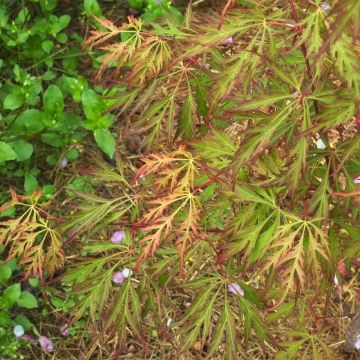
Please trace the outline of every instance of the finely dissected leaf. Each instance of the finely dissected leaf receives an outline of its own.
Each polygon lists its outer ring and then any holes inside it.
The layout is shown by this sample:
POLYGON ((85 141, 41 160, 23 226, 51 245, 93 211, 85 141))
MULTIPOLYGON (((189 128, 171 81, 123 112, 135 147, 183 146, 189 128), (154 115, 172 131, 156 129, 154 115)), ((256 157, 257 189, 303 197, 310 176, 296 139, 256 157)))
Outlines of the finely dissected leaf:
POLYGON ((171 52, 170 48, 166 42, 160 38, 156 37, 151 37, 142 42, 142 50, 136 59, 132 68, 132 73, 130 77, 131 80, 137 82, 135 83, 143 84, 147 81, 152 79, 156 77, 161 71, 169 62, 171 58, 171 52))
POLYGON ((194 130, 195 126, 196 114, 196 109, 194 99, 192 94, 190 90, 182 106, 179 121, 178 128, 178 132, 185 140, 189 140, 193 137, 195 132, 194 130))
POLYGON ((195 176, 198 172, 195 160, 192 155, 183 148, 172 153, 163 155, 152 155, 151 157, 142 159, 145 164, 137 171, 137 176, 145 176, 156 173, 158 178, 155 182, 155 190, 159 192, 167 186, 170 190, 168 195, 149 201, 151 207, 148 212, 144 215, 136 225, 143 231, 150 232, 142 238, 140 244, 147 244, 142 247, 141 255, 138 260, 138 265, 151 255, 153 257, 164 239, 170 240, 172 230, 176 228, 176 234, 177 238, 176 243, 180 257, 180 268, 184 269, 184 257, 188 247, 192 244, 194 240, 200 238, 199 219, 201 205, 199 197, 194 194, 194 182, 195 176))
POLYGON ((273 268, 280 273, 282 272, 286 280, 285 292, 282 299, 284 299, 289 291, 299 286, 304 292, 306 275, 312 274, 313 276, 317 277, 321 269, 323 269, 323 260, 329 259, 329 251, 328 242, 325 234, 314 223, 305 221, 297 220, 280 226, 273 236, 271 243, 269 259, 265 269, 273 268))
POLYGON ((91 318, 94 322, 98 313, 102 314, 106 307, 112 287, 112 278, 113 272, 124 264, 124 255, 128 253, 128 249, 121 245, 111 244, 100 244, 102 245, 87 246, 86 251, 94 257, 92 257, 73 268, 69 267, 64 277, 64 283, 75 283, 74 292, 82 295, 80 300, 76 308, 74 308, 74 314, 77 318, 81 318, 86 311, 90 311, 91 318))
POLYGON ((208 137, 200 141, 197 141, 194 145, 195 151, 201 158, 205 159, 210 166, 217 169, 221 169, 230 163, 237 149, 235 145, 229 137, 224 133, 220 131, 213 131, 208 137))
POLYGON ((331 191, 329 183, 329 171, 328 168, 324 176, 321 180, 321 182, 315 192, 311 200, 310 207, 310 211, 314 213, 316 217, 328 218, 329 212, 329 201, 328 197, 331 191))
POLYGON ((222 341, 226 342, 227 355, 229 359, 235 358, 237 350, 239 352, 239 346, 236 341, 238 336, 237 323, 244 320, 246 330, 246 335, 250 337, 250 331, 253 327, 257 335, 263 341, 266 337, 266 329, 254 305, 248 300, 240 296, 232 298, 228 294, 223 295, 223 291, 227 291, 226 287, 220 277, 211 276, 183 285, 185 286, 189 285, 198 287, 198 294, 194 301, 181 320, 180 324, 184 329, 186 335, 182 346, 187 350, 199 337, 204 344, 207 338, 210 342, 209 353, 207 354, 209 358, 217 351, 219 346, 222 341), (243 314, 243 320, 239 314, 243 314), (214 315, 220 312, 220 315, 214 315))
POLYGON ((343 34, 341 38, 334 45, 331 49, 331 54, 334 59, 336 69, 339 73, 344 79, 349 87, 353 89, 357 98, 360 99, 360 65, 358 59, 359 49, 359 45, 354 45, 350 37, 345 34, 343 34))
MULTIPOLYGON (((176 355, 218 357, 233 359, 243 355, 242 344, 252 346, 249 357, 274 356, 279 359, 328 359, 332 355, 321 329, 326 320, 321 312, 324 306, 332 313, 332 307, 323 296, 324 291, 333 291, 334 272, 343 272, 343 261, 350 273, 359 254, 357 221, 360 214, 358 115, 359 84, 358 35, 360 27, 359 4, 349 0, 333 3, 314 1, 304 6, 297 1, 273 2, 225 1, 221 14, 198 12, 198 1, 188 7, 185 21, 175 19, 169 12, 155 24, 132 19, 119 27, 104 19, 99 20, 100 29, 90 35, 87 45, 93 44, 103 55, 98 76, 112 72, 118 82, 115 88, 105 92, 112 98, 105 103, 119 114, 120 140, 130 133, 141 137, 142 167, 132 161, 137 155, 128 155, 121 141, 117 154, 116 172, 103 166, 97 172, 100 196, 74 192, 80 210, 68 221, 70 235, 105 233, 105 227, 127 227, 131 235, 131 245, 128 249, 91 238, 83 250, 90 257, 77 268, 76 262, 65 278, 80 297, 77 318, 90 314, 93 321, 100 319, 101 327, 122 350, 129 341, 148 345, 156 351, 171 339, 168 356, 176 349, 176 355), (253 343, 255 333, 261 343, 267 339, 269 328, 261 318, 275 304, 267 318, 272 323, 270 329, 294 328, 281 344, 265 342, 258 353, 253 343), (111 274, 119 268, 134 265, 134 276, 119 286, 112 286, 111 274), (234 294, 229 284, 240 284, 245 294, 234 294), (137 172, 132 183, 125 178, 137 172), (264 302, 260 302, 254 288, 258 289, 264 302)), ((85 114, 95 118, 101 101, 98 95, 84 106, 85 114)), ((99 127, 86 123, 87 128, 93 131, 99 127)), ((85 91, 84 99, 92 97, 91 91, 85 91)), ((46 257, 46 252, 38 249, 39 257, 46 257)))
POLYGON ((135 199, 127 194, 114 199, 108 199, 72 190, 78 197, 86 201, 79 206, 79 212, 71 216, 71 217, 63 229, 70 232, 72 236, 78 235, 90 229, 93 231, 99 230, 96 225, 100 224, 103 229, 108 224, 121 218, 125 214, 129 212, 136 204, 135 199))
POLYGON ((20 259, 20 264, 25 266, 24 275, 26 278, 39 275, 42 280, 45 274, 51 276, 55 274, 58 269, 64 265, 64 254, 60 238, 60 234, 50 225, 49 220, 42 216, 42 210, 39 206, 40 194, 38 193, 28 196, 19 196, 14 192, 12 192, 13 199, 2 208, 13 206, 21 207, 23 211, 22 215, 12 219, 0 222, 0 243, 9 247, 8 259, 16 258, 20 259))

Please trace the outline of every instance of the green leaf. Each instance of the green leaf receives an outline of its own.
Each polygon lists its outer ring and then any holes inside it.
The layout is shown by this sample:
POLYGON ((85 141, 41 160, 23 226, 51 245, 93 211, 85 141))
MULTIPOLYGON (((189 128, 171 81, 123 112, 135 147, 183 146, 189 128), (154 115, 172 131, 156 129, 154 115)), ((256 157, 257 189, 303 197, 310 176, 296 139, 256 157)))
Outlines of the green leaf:
POLYGON ((39 0, 40 5, 43 11, 51 11, 55 9, 57 5, 57 0, 39 0))
POLYGON ((99 5, 97 0, 84 0, 84 9, 87 16, 91 16, 94 15, 98 17, 101 16, 101 9, 99 5))
POLYGON ((13 110, 17 109, 22 106, 24 102, 24 98, 23 94, 14 91, 6 96, 4 100, 3 107, 8 110, 13 110))
POLYGON ((79 155, 79 151, 77 149, 73 148, 69 150, 68 150, 65 155, 65 156, 68 160, 73 161, 77 159, 78 159, 79 155))
POLYGON ((195 93, 197 105, 197 114, 200 118, 200 116, 204 117, 207 115, 208 109, 207 102, 208 104, 208 93, 204 79, 195 77, 195 87, 196 93, 195 93))
POLYGON ((50 53, 54 45, 54 43, 53 42, 49 40, 46 40, 42 42, 41 46, 44 51, 48 54, 50 53))
POLYGON ((96 129, 94 132, 94 137, 96 142, 104 153, 106 154, 111 158, 113 157, 115 150, 115 146, 116 144, 115 139, 112 135, 109 130, 105 129, 96 129))
POLYGON ((34 287, 38 287, 39 285, 39 280, 35 278, 31 278, 27 281, 29 281, 30 286, 34 287))
POLYGON ((13 160, 17 159, 18 156, 16 152, 6 143, 2 141, 0 141, 0 163, 7 162, 5 161, 13 160))
POLYGON ((82 96, 82 104, 84 112, 87 118, 93 120, 98 120, 101 116, 102 111, 101 106, 100 100, 99 100, 97 95, 94 91, 90 89, 87 89, 83 91, 82 96))
POLYGON ((17 124, 19 124, 23 125, 26 129, 27 134, 30 135, 34 134, 34 133, 42 131, 44 128, 43 118, 44 116, 43 112, 40 111, 36 109, 30 109, 21 113, 16 121, 17 124))
POLYGON ((52 84, 47 89, 44 94, 43 100, 44 104, 44 108, 46 112, 53 114, 54 113, 60 113, 63 111, 64 107, 64 102, 63 95, 61 91, 57 86, 52 84))
POLYGON ((5 290, 3 295, 2 298, 1 305, 8 308, 12 308, 12 306, 16 303, 20 296, 21 292, 21 288, 20 284, 17 283, 12 285, 5 290))
POLYGON ((266 320, 273 322, 277 320, 282 316, 290 314, 293 310, 295 306, 295 304, 293 303, 287 303, 280 305, 275 312, 271 313, 268 314, 266 318, 268 319, 266 320))
POLYGON ((136 10, 140 10, 143 9, 144 5, 144 1, 142 0, 128 0, 128 3, 131 8, 136 10))
POLYGON ((224 167, 230 163, 236 151, 236 146, 233 142, 228 135, 221 131, 216 131, 214 130, 211 135, 204 139, 196 142, 194 145, 197 154, 199 154, 211 166, 215 168, 220 169, 224 167))
POLYGON ((11 267, 7 264, 2 264, 0 267, 0 283, 4 283, 5 282, 11 278, 12 271, 11 267))
POLYGON ((34 295, 29 292, 25 291, 23 291, 17 301, 17 305, 24 308, 29 309, 37 308, 38 307, 38 303, 37 300, 34 295))
POLYGON ((11 146, 13 149, 17 154, 17 160, 22 161, 26 160, 30 158, 33 152, 33 145, 23 140, 19 140, 11 143, 11 146))
POLYGON ((11 318, 10 317, 7 312, 4 312, 0 311, 0 326, 10 325, 12 322, 11 318))
MULTIPOLYGON (((280 101, 291 98, 293 96, 290 94, 275 94, 271 95, 267 95, 257 99, 255 98, 251 100, 243 102, 241 102, 237 109, 238 110, 244 111, 257 110, 260 108, 271 105, 279 101, 280 101)), ((236 99, 241 99, 241 97, 237 97, 236 99)))
POLYGON ((29 173, 26 173, 24 177, 24 190, 26 195, 32 194, 35 190, 37 190, 39 186, 35 176, 29 173))
POLYGON ((63 145, 63 139, 60 135, 53 133, 46 133, 48 134, 43 134, 41 135, 41 139, 44 143, 54 147, 62 147, 63 145))
POLYGON ((24 329, 25 331, 29 331, 33 326, 33 325, 27 317, 23 315, 18 315, 14 320, 14 321, 17 325, 21 325, 24 329))

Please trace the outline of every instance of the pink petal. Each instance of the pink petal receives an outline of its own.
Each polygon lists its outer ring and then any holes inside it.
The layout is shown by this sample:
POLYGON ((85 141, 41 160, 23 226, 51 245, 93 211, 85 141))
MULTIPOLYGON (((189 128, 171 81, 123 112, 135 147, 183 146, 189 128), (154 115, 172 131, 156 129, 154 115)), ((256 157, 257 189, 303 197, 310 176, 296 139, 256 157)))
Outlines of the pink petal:
POLYGON ((354 348, 357 350, 360 350, 360 338, 358 338, 354 344, 354 348))
POLYGON ((231 36, 229 37, 227 37, 222 43, 223 45, 227 45, 232 43, 233 41, 233 37, 231 36))
POLYGON ((113 273, 112 277, 112 281, 116 284, 122 284, 124 281, 124 274, 123 276, 122 272, 117 272, 113 273))
POLYGON ((54 350, 54 346, 52 341, 46 337, 44 336, 40 336, 38 341, 39 341, 40 346, 43 351, 47 351, 50 352, 54 350))
POLYGON ((126 235, 124 231, 122 230, 118 230, 120 231, 116 231, 112 234, 111 241, 112 242, 115 244, 121 244, 124 239, 125 239, 126 235))
POLYGON ((244 296, 244 291, 238 283, 232 283, 228 285, 227 288, 229 292, 237 296, 240 295, 240 296, 244 296))

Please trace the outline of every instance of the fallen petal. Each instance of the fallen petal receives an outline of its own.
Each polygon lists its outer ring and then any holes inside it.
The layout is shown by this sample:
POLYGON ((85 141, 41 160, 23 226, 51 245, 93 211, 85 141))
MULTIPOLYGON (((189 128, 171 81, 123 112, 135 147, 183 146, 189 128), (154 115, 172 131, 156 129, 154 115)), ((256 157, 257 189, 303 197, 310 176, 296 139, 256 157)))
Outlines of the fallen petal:
POLYGON ((112 281, 116 284, 122 284, 124 281, 124 274, 123 276, 122 272, 117 272, 113 273, 112 277, 112 281))
POLYGON ((357 350, 360 350, 360 338, 358 338, 354 344, 354 348, 357 350))
POLYGON ((112 242, 115 244, 121 244, 124 239, 126 235, 124 231, 122 230, 118 230, 120 231, 116 231, 112 234, 111 241, 112 242))
POLYGON ((43 351, 47 351, 50 352, 54 350, 54 346, 52 341, 51 340, 44 336, 40 336, 39 338, 39 342, 40 346, 43 351))
POLYGON ((229 37, 227 37, 222 43, 223 45, 227 45, 233 43, 233 37, 231 36, 229 37))
POLYGON ((244 296, 244 291, 238 283, 232 283, 228 285, 227 288, 229 292, 237 296, 240 295, 240 296, 244 296))

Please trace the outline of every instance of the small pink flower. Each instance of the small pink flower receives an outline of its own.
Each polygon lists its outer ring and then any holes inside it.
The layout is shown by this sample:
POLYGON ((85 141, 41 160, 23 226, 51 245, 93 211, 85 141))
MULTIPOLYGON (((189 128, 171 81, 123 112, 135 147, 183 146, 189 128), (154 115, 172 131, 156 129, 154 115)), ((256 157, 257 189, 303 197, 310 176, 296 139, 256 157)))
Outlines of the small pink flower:
POLYGON ((233 38, 234 37, 230 36, 228 37, 224 40, 223 40, 222 44, 224 45, 228 45, 232 43, 233 43, 233 38))
POLYGON ((67 324, 62 325, 60 329, 60 334, 65 337, 67 337, 69 334, 68 327, 69 329, 69 324, 65 323, 67 324))
POLYGON ((227 288, 229 292, 237 296, 240 295, 240 296, 244 296, 244 291, 238 283, 232 283, 228 285, 227 288))
POLYGON ((52 341, 46 337, 44 336, 40 336, 38 340, 41 348, 43 351, 47 351, 50 352, 54 350, 54 346, 52 341))
POLYGON ((120 231, 116 231, 112 234, 111 241, 112 242, 115 244, 121 244, 124 239, 125 239, 126 235, 124 231, 122 230, 118 230, 120 231))
POLYGON ((355 184, 360 184, 360 176, 359 176, 355 178, 353 180, 354 185, 355 184))
POLYGON ((356 350, 360 350, 360 338, 359 338, 355 341, 354 346, 354 347, 356 350))
POLYGON ((145 178, 145 174, 140 174, 139 177, 140 180, 144 180, 145 178))
POLYGON ((125 278, 124 277, 123 273, 119 271, 120 272, 114 272, 112 276, 112 281, 116 284, 121 284, 123 283, 125 278))

